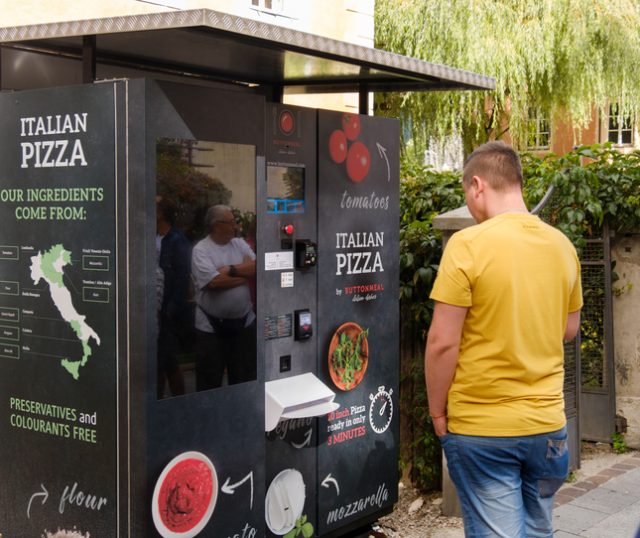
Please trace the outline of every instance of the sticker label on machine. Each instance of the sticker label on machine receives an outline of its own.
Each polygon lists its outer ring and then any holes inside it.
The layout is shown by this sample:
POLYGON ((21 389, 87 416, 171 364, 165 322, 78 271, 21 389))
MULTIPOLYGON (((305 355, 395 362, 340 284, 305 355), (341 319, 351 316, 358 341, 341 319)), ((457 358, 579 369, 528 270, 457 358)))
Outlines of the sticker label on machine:
POLYGON ((265 270, 268 271, 281 270, 294 269, 294 258, 293 251, 282 251, 280 252, 269 252, 265 253, 265 270))

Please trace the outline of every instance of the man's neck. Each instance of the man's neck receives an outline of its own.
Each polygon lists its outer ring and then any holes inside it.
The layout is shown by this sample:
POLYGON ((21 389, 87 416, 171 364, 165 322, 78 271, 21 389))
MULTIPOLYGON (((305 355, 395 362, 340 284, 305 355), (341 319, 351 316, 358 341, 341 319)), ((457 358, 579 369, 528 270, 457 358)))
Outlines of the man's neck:
POLYGON ((489 218, 491 218, 504 213, 529 213, 520 191, 512 192, 500 193, 489 206, 487 213, 489 218))
POLYGON ((508 208, 501 210, 492 214, 492 217, 494 217, 502 214, 513 213, 529 214, 529 212, 525 207, 524 209, 520 208, 508 208))
POLYGON ((212 241, 218 245, 223 246, 230 242, 227 238, 226 236, 213 233, 212 232, 209 236, 209 237, 212 241))

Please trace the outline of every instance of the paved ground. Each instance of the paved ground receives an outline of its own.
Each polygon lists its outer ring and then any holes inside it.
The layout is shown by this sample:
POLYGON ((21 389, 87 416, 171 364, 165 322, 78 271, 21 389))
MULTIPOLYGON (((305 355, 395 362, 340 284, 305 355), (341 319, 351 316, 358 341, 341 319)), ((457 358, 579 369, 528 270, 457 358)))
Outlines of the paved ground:
MULTIPOLYGON (((554 510, 554 538, 640 538, 636 533, 640 525, 640 452, 631 452, 627 454, 617 454, 611 451, 611 447, 604 443, 585 443, 582 447, 582 457, 581 468, 573 473, 578 481, 564 484, 556 496, 556 506, 554 510)), ((465 538, 461 519, 456 517, 446 517, 441 514, 442 497, 436 493, 422 495, 417 490, 401 487, 399 500, 393 513, 380 519, 378 531, 356 536, 360 538, 465 538)))
POLYGON ((554 538, 635 538, 640 526, 640 452, 636 452, 624 459, 618 461, 610 467, 601 470, 596 474, 573 484, 564 485, 556 496, 556 507, 554 511, 554 538))

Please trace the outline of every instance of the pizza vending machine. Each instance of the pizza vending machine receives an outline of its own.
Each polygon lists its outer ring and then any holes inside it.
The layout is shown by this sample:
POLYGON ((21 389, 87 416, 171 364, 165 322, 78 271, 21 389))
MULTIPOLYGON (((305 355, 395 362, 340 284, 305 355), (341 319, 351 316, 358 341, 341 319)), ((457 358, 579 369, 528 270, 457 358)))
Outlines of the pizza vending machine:
POLYGON ((275 104, 248 88, 241 91, 139 79, 0 94, 1 155, 0 200, 4 213, 0 247, 0 535, 54 538, 119 537, 224 538, 340 536, 361 529, 391 510, 397 497, 399 334, 398 310, 399 130, 395 120, 275 104))

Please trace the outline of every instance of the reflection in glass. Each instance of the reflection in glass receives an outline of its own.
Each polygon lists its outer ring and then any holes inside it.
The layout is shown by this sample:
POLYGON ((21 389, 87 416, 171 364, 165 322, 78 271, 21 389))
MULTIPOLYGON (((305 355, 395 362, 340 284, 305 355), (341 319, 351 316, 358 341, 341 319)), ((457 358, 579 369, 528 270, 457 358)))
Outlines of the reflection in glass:
POLYGON ((283 166, 275 166, 269 165, 267 168, 267 212, 288 214, 293 213, 304 213, 304 173, 305 169, 303 167, 283 166))
POLYGON ((178 361, 182 347, 186 342, 190 331, 189 322, 189 300, 191 244, 184 234, 176 225, 176 206, 167 198, 157 197, 156 202, 156 239, 157 261, 158 329, 158 371, 157 384, 158 398, 163 396, 166 382, 173 396, 184 394, 185 390, 183 374, 178 361))
POLYGON ((161 298, 158 319, 158 398, 205 390, 256 379, 255 286, 255 180, 256 174, 254 146, 189 140, 159 139, 157 145, 157 205, 158 293, 161 298), (165 223, 167 211, 171 218, 165 223), (165 211, 164 204, 173 209, 165 211))

